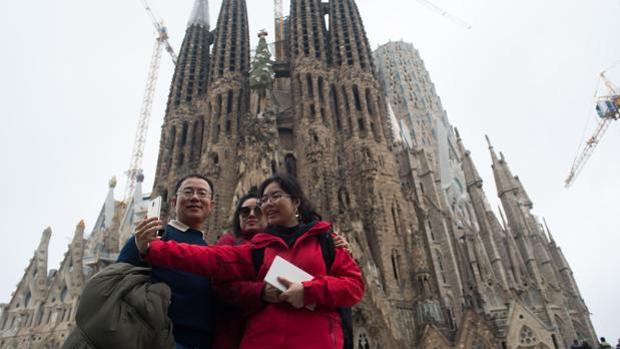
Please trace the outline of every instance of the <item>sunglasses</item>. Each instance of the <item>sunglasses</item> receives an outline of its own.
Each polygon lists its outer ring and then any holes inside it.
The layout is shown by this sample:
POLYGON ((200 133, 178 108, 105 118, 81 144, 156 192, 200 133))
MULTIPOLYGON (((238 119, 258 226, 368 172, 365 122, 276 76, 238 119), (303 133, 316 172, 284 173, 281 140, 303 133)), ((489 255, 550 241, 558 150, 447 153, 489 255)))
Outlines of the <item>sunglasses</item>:
POLYGON ((246 220, 250 215, 252 211, 254 215, 257 219, 262 217, 262 212, 260 208, 261 207, 255 206, 249 206, 245 207, 241 207, 239 212, 241 217, 246 220))

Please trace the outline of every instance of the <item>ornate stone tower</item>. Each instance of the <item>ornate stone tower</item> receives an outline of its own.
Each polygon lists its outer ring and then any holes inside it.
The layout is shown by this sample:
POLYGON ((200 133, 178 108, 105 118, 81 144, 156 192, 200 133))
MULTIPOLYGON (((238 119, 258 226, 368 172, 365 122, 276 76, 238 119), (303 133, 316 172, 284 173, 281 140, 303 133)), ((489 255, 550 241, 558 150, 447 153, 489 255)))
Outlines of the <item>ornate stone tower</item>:
POLYGON ((209 66, 210 62, 210 45, 212 41, 212 35, 210 31, 208 0, 196 0, 188 24, 171 85, 160 141, 160 147, 155 179, 153 194, 162 196, 164 204, 162 210, 164 214, 168 211, 168 201, 174 194, 174 186, 177 179, 189 173, 198 172, 202 153, 206 115, 199 102, 207 96, 209 66))

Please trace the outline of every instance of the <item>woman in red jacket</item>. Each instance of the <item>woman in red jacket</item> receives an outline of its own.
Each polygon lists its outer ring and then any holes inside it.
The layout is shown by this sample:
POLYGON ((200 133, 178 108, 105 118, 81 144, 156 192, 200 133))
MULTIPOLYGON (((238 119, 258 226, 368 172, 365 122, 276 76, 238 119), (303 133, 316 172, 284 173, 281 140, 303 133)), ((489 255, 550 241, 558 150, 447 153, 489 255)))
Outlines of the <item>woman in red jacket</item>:
MULTIPOLYGON (((243 280, 221 283, 214 282, 212 285, 214 293, 219 298, 220 304, 217 315, 217 321, 214 341, 211 347, 213 349, 238 349, 245 329, 246 318, 263 307, 266 303, 280 303, 280 291, 271 285, 262 281, 251 281, 243 280)), ((217 245, 234 246, 248 244, 258 232, 264 232, 267 227, 267 221, 259 205, 258 194, 253 191, 239 198, 233 217, 233 231, 224 235, 218 240, 217 245)), ((344 247, 350 254, 348 242, 336 232, 334 238, 334 248, 344 247)))
POLYGON ((352 257, 342 248, 336 249, 333 263, 328 274, 322 254, 319 237, 332 231, 330 224, 320 220, 294 178, 284 175, 276 175, 262 182, 259 191, 261 212, 266 216, 269 225, 266 232, 255 234, 251 244, 232 246, 216 246, 212 247, 194 246, 156 240, 157 223, 136 232, 137 245, 147 261, 155 265, 178 268, 223 281, 240 279, 263 280, 275 256, 280 256, 314 276, 311 281, 296 283, 283 278, 278 278, 288 289, 277 296, 279 303, 268 303, 249 317, 240 348, 288 348, 305 349, 326 348, 341 349, 343 345, 342 326, 337 307, 351 307, 361 300, 364 290, 361 272, 352 257), (252 250, 263 249, 263 262, 256 273, 252 260, 252 250), (313 310, 308 309, 307 305, 317 305, 313 310))

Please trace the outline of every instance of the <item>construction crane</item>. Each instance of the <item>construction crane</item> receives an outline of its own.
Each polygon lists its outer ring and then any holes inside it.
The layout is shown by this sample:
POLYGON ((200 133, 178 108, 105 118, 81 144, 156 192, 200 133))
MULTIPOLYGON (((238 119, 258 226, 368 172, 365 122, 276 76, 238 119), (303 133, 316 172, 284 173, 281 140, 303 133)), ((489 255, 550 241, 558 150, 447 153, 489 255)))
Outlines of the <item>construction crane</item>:
POLYGON ((284 30, 284 25, 285 19, 283 9, 283 4, 282 0, 274 0, 274 4, 275 38, 275 54, 276 60, 283 60, 285 56, 285 48, 284 41, 285 43, 284 30))
POLYGON ((568 176, 565 181, 565 187, 570 187, 574 182, 576 178, 580 173, 591 156, 612 122, 620 119, 620 96, 614 84, 607 78, 605 74, 613 66, 598 74, 608 91, 608 95, 597 97, 595 109, 599 117, 599 121, 594 133, 580 148, 571 168, 568 176))
POLYGON ((428 8, 458 25, 463 27, 468 30, 473 27, 468 23, 462 19, 450 13, 432 2, 428 0, 415 0, 424 5, 428 8))
POLYGON ((138 124, 134 141, 131 160, 128 171, 126 173, 127 179, 124 196, 124 200, 127 204, 134 191, 138 176, 142 174, 142 164, 146 140, 152 108, 156 85, 159 73, 162 51, 164 49, 168 52, 176 66, 177 56, 168 39, 167 29, 162 20, 158 19, 154 12, 145 0, 142 1, 143 6, 150 18, 157 32, 157 36, 154 47, 150 64, 148 76, 140 113, 138 120, 138 124))

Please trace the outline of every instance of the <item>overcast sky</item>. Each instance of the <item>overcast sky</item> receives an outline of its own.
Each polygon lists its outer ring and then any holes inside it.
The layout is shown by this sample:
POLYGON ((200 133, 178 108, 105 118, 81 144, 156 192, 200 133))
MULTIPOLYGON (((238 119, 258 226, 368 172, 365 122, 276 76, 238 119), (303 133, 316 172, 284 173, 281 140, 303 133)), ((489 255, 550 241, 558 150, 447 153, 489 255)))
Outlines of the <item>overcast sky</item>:
MULTIPOLYGON (((620 279, 618 271, 620 167, 616 150, 620 148, 620 123, 613 124, 574 186, 567 190, 562 185, 584 134, 589 136, 596 124, 592 103, 600 71, 620 60, 620 47, 617 36, 620 31, 620 0, 529 0, 513 1, 481 0, 434 0, 436 4, 469 22, 474 27, 469 31, 415 1, 389 0, 357 0, 373 47, 393 39, 411 42, 419 49, 453 125, 457 126, 477 164, 491 203, 498 205, 484 134, 489 135, 496 149, 503 152, 514 174, 518 174, 534 203, 534 212, 545 218, 568 259, 590 311, 597 332, 615 342, 620 335, 618 326, 620 279)), ((128 166, 155 35, 151 25, 139 1, 30 0, 0 2, 0 160, 2 164, 0 218, 0 239, 0 302, 8 302, 46 226, 53 227, 48 268, 57 268, 79 220, 83 218, 90 230, 106 196, 109 177, 118 176, 117 199, 123 195, 124 173, 128 166)), ((151 190, 161 125, 173 67, 168 56, 163 57, 144 164, 146 178, 145 191, 151 190)), ((151 5, 166 20, 174 47, 179 49, 193 0, 151 0, 151 5)), ((272 29, 272 1, 248 0, 252 42, 260 28, 272 29)), ((221 1, 211 1, 211 22, 215 23, 221 1)), ((620 66, 608 72, 610 78, 620 85, 620 66)))

